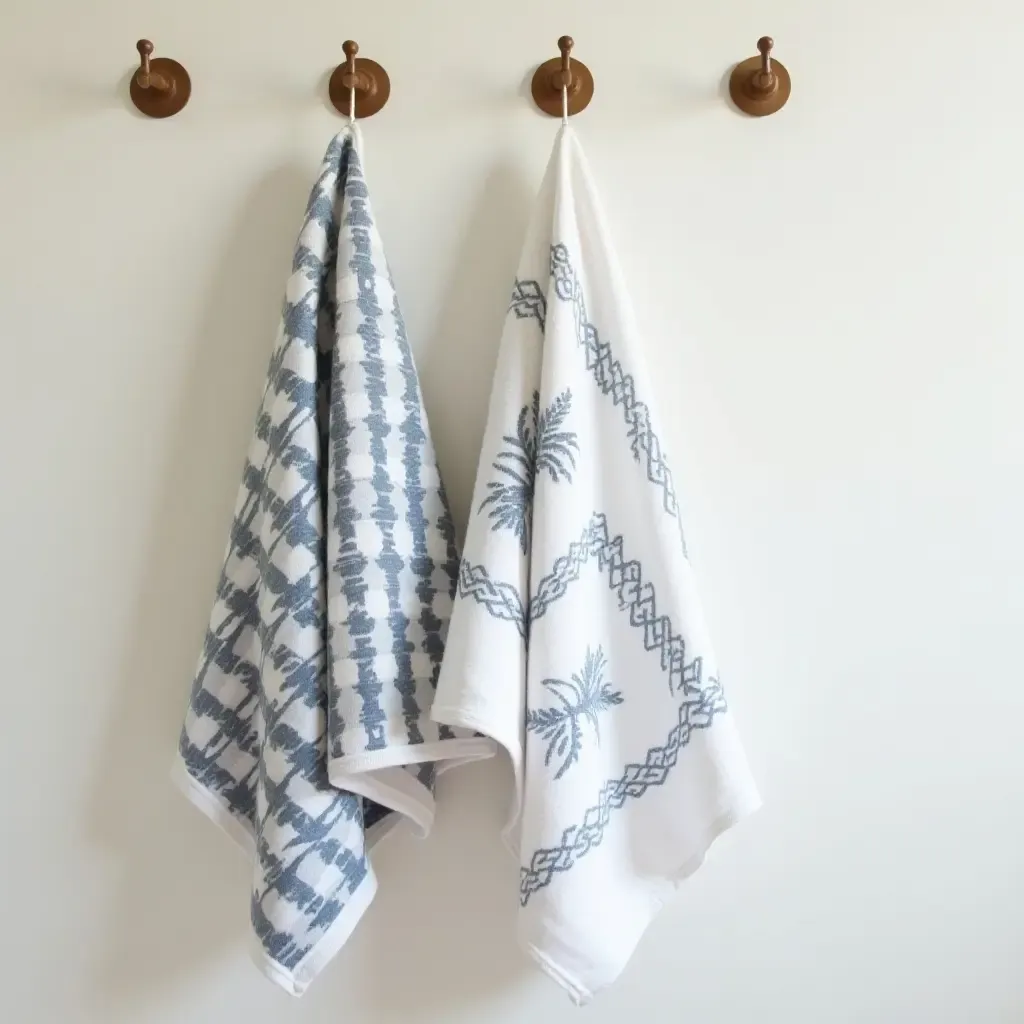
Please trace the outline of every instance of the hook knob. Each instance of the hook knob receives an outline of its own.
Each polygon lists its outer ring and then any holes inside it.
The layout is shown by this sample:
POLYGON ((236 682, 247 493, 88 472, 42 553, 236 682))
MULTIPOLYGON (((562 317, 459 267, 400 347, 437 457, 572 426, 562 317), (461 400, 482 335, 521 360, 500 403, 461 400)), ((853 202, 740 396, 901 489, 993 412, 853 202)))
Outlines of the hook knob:
POLYGON ((774 40, 767 35, 758 39, 757 48, 761 55, 761 69, 755 85, 764 91, 770 91, 777 83, 772 71, 771 52, 774 46, 774 40))
POLYGON ((132 101, 142 113, 155 118, 166 118, 178 112, 188 103, 191 91, 191 82, 187 71, 180 63, 169 58, 153 58, 154 45, 149 39, 139 39, 136 46, 140 59, 140 67, 132 77, 129 89, 132 101))
POLYGON ((571 36, 565 35, 558 39, 558 45, 561 55, 561 69, 555 77, 555 84, 558 89, 564 88, 569 89, 573 86, 573 78, 571 70, 571 59, 570 54, 575 42, 571 36))
POLYGON ((740 110, 753 116, 765 116, 778 111, 788 100, 791 90, 790 76, 785 66, 771 57, 775 41, 769 36, 762 36, 757 43, 759 56, 749 58, 736 65, 730 77, 730 94, 733 101, 740 110))
POLYGON ((169 85, 160 75, 152 73, 150 59, 154 49, 154 44, 146 39, 140 39, 137 43, 137 49, 140 55, 140 69, 135 76, 141 88, 152 88, 162 91, 168 89, 169 85))
POLYGON ((342 49, 346 56, 346 71, 343 73, 341 81, 344 86, 349 89, 357 89, 366 86, 362 84, 356 71, 356 55, 359 49, 358 44, 352 40, 348 40, 343 43, 342 49))

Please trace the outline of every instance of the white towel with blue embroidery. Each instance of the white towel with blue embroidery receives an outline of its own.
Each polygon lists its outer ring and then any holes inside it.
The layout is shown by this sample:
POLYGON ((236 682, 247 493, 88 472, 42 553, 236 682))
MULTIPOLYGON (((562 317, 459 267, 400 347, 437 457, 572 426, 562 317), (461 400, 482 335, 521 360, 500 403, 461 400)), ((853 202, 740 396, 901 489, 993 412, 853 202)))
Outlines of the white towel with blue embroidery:
POLYGON ((377 884, 368 855, 370 844, 403 815, 424 835, 432 825, 435 770, 492 753, 493 742, 438 725, 429 718, 454 593, 458 561, 451 516, 439 474, 403 319, 369 203, 357 130, 349 127, 332 140, 310 199, 287 286, 282 322, 237 501, 226 558, 180 741, 174 774, 191 800, 244 846, 252 861, 251 917, 254 955, 267 976, 298 996, 350 934, 371 901, 377 884))
POLYGON ((517 801, 506 837, 520 861, 519 938, 527 952, 580 1004, 618 977, 648 924, 680 881, 697 869, 716 836, 759 806, 759 797, 726 704, 683 541, 677 497, 641 360, 641 344, 583 153, 570 128, 561 129, 528 233, 503 334, 448 642, 432 714, 436 721, 490 735, 508 751, 514 769, 517 801))

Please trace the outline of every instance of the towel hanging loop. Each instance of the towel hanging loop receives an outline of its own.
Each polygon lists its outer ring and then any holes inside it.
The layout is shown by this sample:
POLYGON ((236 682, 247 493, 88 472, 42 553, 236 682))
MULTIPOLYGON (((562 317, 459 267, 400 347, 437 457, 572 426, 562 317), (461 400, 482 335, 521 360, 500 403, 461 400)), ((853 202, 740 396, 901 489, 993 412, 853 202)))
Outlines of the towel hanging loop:
POLYGON ((557 40, 561 56, 545 61, 535 71, 531 85, 532 96, 538 107, 551 116, 563 116, 563 86, 566 92, 569 116, 579 113, 589 105, 594 93, 594 79, 588 67, 584 63, 569 56, 574 44, 572 37, 566 35, 557 40))
POLYGON ((752 116, 765 116, 775 113, 785 105, 791 93, 791 82, 789 73, 783 64, 771 57, 775 40, 765 35, 757 43, 760 56, 748 58, 736 65, 730 77, 730 94, 733 101, 740 110, 752 116))
POLYGON ((184 67, 173 59, 161 57, 153 58, 154 44, 146 39, 140 39, 137 43, 141 66, 133 76, 130 85, 130 96, 135 106, 145 115, 155 118, 166 118, 179 112, 188 102, 191 91, 190 76, 184 67))
POLYGON ((355 94, 355 116, 359 119, 369 117, 381 110, 389 98, 391 85, 388 74, 380 64, 370 59, 356 56, 359 50, 358 44, 352 40, 346 40, 342 46, 347 60, 336 67, 329 80, 329 95, 333 106, 342 114, 349 115, 352 90, 355 94))

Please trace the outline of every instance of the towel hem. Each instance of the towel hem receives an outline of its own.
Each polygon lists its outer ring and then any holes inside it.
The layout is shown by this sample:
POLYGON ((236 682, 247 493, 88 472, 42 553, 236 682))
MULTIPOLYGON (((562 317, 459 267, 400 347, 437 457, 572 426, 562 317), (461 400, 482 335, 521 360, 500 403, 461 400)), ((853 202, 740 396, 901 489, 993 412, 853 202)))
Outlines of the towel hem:
POLYGON ((703 841, 672 875, 668 880, 673 888, 673 894, 664 898, 658 898, 656 902, 659 911, 665 907, 681 884, 698 871, 706 861, 707 855, 714 844, 724 833, 758 811, 764 805, 759 796, 752 796, 730 808, 713 821, 706 831, 703 841))
POLYGON ((521 753, 500 735, 501 730, 495 728, 493 721, 483 715, 448 705, 435 704, 431 710, 431 720, 453 728, 459 728, 483 734, 487 739, 483 741, 493 746, 492 755, 499 747, 507 752, 513 770, 514 782, 513 803, 501 834, 503 844, 512 857, 518 861, 520 854, 518 847, 517 836, 521 813, 521 753))
MULTIPOLYGON (((247 942, 250 958, 265 977, 293 997, 301 997, 309 985, 348 940, 375 896, 378 885, 370 867, 370 873, 346 905, 342 915, 291 972, 269 956, 255 933, 250 928, 247 942)), ((173 783, 189 803, 232 839, 250 857, 256 857, 255 840, 238 818, 211 791, 204 787, 189 772, 183 759, 179 755, 173 763, 170 774, 173 783)), ((366 854, 402 822, 401 814, 393 811, 366 832, 366 854)))
POLYGON ((300 962, 290 971, 274 960, 267 954, 255 932, 249 930, 249 951, 251 959, 266 977, 289 994, 297 998, 302 996, 310 984, 336 955, 347 941, 370 905, 377 891, 377 881, 371 870, 357 890, 352 895, 343 912, 300 962))
MULTIPOLYGON (((747 799, 723 813, 711 823, 696 850, 688 855, 666 881, 672 887, 673 893, 705 863, 708 852, 719 837, 742 820, 759 810, 762 805, 760 796, 747 799)), ((550 978, 562 987, 578 1007, 590 1001, 595 994, 529 941, 520 938, 520 946, 550 978)), ((654 897, 651 913, 614 977, 606 984, 611 984, 619 975, 632 956, 643 935, 657 916, 667 905, 671 897, 654 897)))
POLYGON ((366 773, 385 768, 432 761, 441 763, 454 760, 461 762, 481 759, 494 755, 494 743, 490 739, 476 737, 434 741, 428 743, 410 744, 330 758, 329 764, 345 775, 366 773))
POLYGON ((428 835, 433 823, 435 803, 433 792, 405 768, 409 765, 436 761, 449 766, 493 756, 495 744, 487 738, 466 738, 403 746, 343 757, 329 758, 327 768, 329 781, 335 787, 358 795, 406 816, 415 827, 421 838, 428 835))
POLYGON ((256 846, 254 835, 241 822, 237 816, 230 811, 220 799, 191 775, 184 760, 180 756, 172 763, 171 774, 172 781, 189 803, 229 836, 248 856, 255 856, 256 846))
POLYGON ((422 837, 429 833, 434 817, 434 801, 432 791, 398 765, 379 769, 371 773, 353 774, 339 766, 344 763, 342 759, 330 759, 327 765, 328 780, 333 787, 372 801, 408 818, 422 837))
POLYGON ((581 985, 535 946, 531 943, 523 942, 522 948, 548 976, 567 992, 574 1003, 578 1006, 582 1006, 592 998, 592 993, 581 985))

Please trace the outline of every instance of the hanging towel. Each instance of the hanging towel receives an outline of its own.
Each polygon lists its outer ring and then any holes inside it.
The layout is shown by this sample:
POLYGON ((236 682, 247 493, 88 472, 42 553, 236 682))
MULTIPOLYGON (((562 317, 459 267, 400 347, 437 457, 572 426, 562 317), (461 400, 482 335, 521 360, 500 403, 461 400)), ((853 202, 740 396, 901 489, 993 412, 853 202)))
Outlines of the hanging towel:
POLYGON ((240 488, 224 566, 180 741, 174 773, 189 799, 244 846, 253 866, 251 914, 255 958, 267 976, 298 996, 349 935, 373 897, 377 884, 367 850, 402 816, 424 835, 432 825, 435 770, 492 753, 493 742, 436 724, 429 718, 452 605, 458 562, 453 526, 425 416, 417 374, 362 173, 357 129, 349 127, 332 140, 310 198, 287 285, 281 327, 240 488))
POLYGON ((677 494, 642 364, 640 341, 583 153, 570 128, 561 129, 528 233, 503 334, 448 642, 432 716, 436 721, 490 735, 509 752, 517 795, 506 838, 520 862, 519 937, 524 949, 580 1004, 619 975, 646 927, 680 881, 697 869, 716 836, 760 805, 726 702, 685 552, 677 494))

